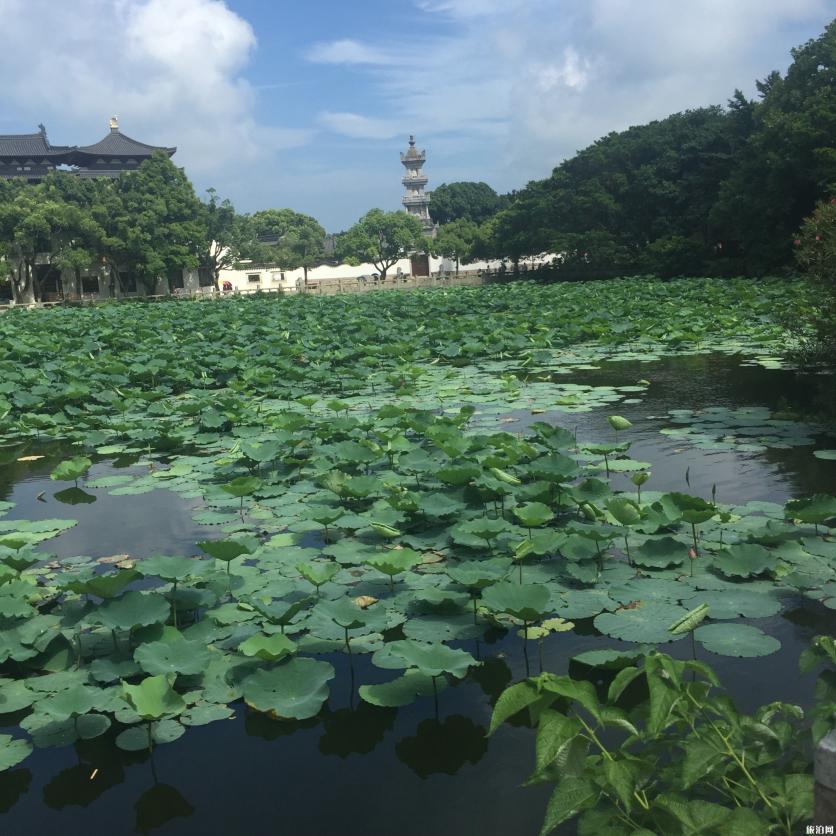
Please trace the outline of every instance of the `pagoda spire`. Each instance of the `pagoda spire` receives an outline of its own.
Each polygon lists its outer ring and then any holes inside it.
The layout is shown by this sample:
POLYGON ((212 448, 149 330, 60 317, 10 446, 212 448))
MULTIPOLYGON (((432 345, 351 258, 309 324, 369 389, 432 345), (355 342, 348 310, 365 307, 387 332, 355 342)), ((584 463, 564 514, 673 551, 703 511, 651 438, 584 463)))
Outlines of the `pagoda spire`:
POLYGON ((429 213, 429 206, 432 194, 423 190, 429 180, 422 170, 426 157, 426 152, 416 150, 414 136, 410 134, 408 151, 400 154, 401 163, 407 170, 401 181, 407 190, 402 199, 402 203, 407 213, 419 219, 426 235, 435 236, 435 228, 429 213))

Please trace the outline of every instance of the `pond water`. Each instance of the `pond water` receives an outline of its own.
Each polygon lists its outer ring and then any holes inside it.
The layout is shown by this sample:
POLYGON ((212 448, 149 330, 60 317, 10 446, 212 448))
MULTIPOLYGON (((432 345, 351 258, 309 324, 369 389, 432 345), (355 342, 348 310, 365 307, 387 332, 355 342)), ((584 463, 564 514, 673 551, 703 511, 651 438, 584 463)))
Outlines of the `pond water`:
MULTIPOLYGON (((36 749, 22 766, 0 774, 0 832, 10 835, 55 832, 63 835, 96 833, 293 834, 299 836, 330 834, 537 834, 550 787, 520 787, 534 765, 533 731, 508 723, 489 739, 485 737, 493 704, 505 686, 541 668, 536 641, 523 653, 523 641, 513 633, 489 635, 483 642, 457 642, 486 663, 438 695, 437 712, 431 696, 399 709, 374 708, 358 698, 354 684, 386 681, 389 673, 371 665, 368 655, 330 654, 327 658, 337 670, 327 705, 316 718, 301 722, 275 721, 237 702, 233 719, 190 729, 182 739, 148 753, 126 753, 113 746, 115 732, 62 749, 36 749)), ((741 364, 737 357, 709 355, 671 358, 653 362, 621 361, 560 377, 560 382, 624 386, 643 378, 652 382, 640 401, 618 409, 633 421, 631 457, 654 465, 646 489, 684 491, 706 497, 716 485, 717 501, 740 504, 753 500, 773 502, 836 488, 836 462, 814 459, 811 445, 748 451, 696 447, 686 437, 659 433, 672 426, 669 411, 762 406, 805 413, 815 408, 809 383, 791 372, 741 364)), ((60 447, 26 450, 46 457, 26 463, 14 461, 0 469, 0 498, 16 503, 8 519, 76 518, 79 523, 42 546, 55 557, 197 553, 195 543, 209 535, 191 516, 198 503, 164 490, 123 497, 79 486, 96 501, 67 505, 54 498, 59 487, 47 476, 60 457, 60 447)), ((814 635, 834 630, 834 612, 800 595, 778 616, 751 621, 782 642, 781 650, 765 659, 736 659, 713 655, 687 639, 663 647, 679 658, 695 656, 711 664, 742 709, 749 710, 767 700, 785 700, 809 707, 815 674, 798 675, 797 656, 814 635)), ((571 655, 590 649, 635 647, 597 633, 589 620, 576 620, 576 631, 550 637, 544 644, 544 669, 566 673, 571 655)), ((535 420, 554 420, 588 438, 605 438, 607 408, 571 415, 519 411, 501 416, 503 429, 516 432, 535 420)), ((102 460, 85 480, 141 470, 142 463, 123 468, 102 460)), ((3 731, 13 733, 20 716, 10 715, 3 731)), ((624 474, 613 485, 634 490, 624 474)))

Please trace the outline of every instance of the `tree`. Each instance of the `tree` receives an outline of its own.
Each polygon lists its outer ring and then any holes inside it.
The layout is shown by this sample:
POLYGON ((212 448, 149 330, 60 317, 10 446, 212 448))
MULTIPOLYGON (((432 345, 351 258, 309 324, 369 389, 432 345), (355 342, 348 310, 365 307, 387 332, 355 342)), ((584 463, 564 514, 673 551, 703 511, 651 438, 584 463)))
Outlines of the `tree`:
POLYGON ((216 289, 220 291, 220 270, 234 267, 239 261, 246 239, 245 224, 235 211, 233 204, 227 199, 219 200, 215 188, 208 188, 209 199, 205 202, 200 202, 200 219, 202 238, 200 242, 199 267, 208 272, 216 289))
POLYGON ((434 255, 455 259, 456 265, 456 273, 458 273, 460 261, 470 262, 474 245, 477 239, 479 228, 474 222, 465 218, 460 218, 439 227, 436 237, 431 243, 432 251, 434 255))
POLYGON ((412 252, 429 250, 429 243, 423 233, 421 220, 405 212, 385 212, 379 209, 372 209, 347 231, 337 238, 337 253, 339 258, 350 258, 362 262, 373 263, 384 280, 389 268, 412 252))
POLYGON ((819 203, 812 214, 805 219, 794 241, 796 262, 806 276, 811 280, 813 308, 809 316, 816 331, 815 353, 831 363, 836 359, 836 197, 819 203))
POLYGON ((325 258, 324 250, 326 233, 323 227, 311 216, 285 208, 258 211, 247 220, 249 240, 247 251, 253 261, 277 263, 288 269, 304 268, 304 283, 307 284, 308 270, 320 264, 325 258))
POLYGON ((464 219, 480 224, 494 215, 508 203, 507 198, 499 195, 488 184, 481 182, 462 181, 441 185, 433 191, 429 208, 430 215, 433 221, 443 225, 459 219, 464 219))
POLYGON ((176 167, 164 152, 157 152, 136 170, 120 177, 115 188, 121 200, 122 208, 115 225, 114 236, 123 244, 124 261, 130 264, 144 293, 150 293, 160 277, 166 276, 171 291, 171 277, 175 272, 198 266, 201 243, 207 238, 199 223, 200 207, 192 186, 181 169, 176 167))

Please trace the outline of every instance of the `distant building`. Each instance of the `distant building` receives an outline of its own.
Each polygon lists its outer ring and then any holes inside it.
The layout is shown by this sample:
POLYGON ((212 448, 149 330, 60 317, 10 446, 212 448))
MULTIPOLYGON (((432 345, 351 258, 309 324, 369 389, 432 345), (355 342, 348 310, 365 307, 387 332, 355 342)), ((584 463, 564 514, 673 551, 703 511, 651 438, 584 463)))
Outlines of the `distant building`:
POLYGON ((170 157, 176 152, 176 147, 158 147, 139 142, 120 132, 117 119, 113 117, 109 124, 109 133, 97 143, 86 146, 54 146, 48 140, 45 127, 41 124, 37 133, 16 135, 0 135, 0 179, 24 178, 31 183, 36 183, 53 170, 63 170, 81 177, 107 177, 114 178, 126 171, 134 170, 157 151, 162 151, 170 157))
POLYGON ((424 164, 426 160, 426 152, 416 150, 414 136, 410 135, 409 140, 409 147, 406 153, 400 153, 401 164, 407 169, 402 181, 407 191, 402 200, 403 205, 407 213, 416 217, 421 221, 425 234, 435 237, 435 228, 429 213, 429 206, 431 199, 431 193, 423 191, 429 180, 422 170, 424 164))

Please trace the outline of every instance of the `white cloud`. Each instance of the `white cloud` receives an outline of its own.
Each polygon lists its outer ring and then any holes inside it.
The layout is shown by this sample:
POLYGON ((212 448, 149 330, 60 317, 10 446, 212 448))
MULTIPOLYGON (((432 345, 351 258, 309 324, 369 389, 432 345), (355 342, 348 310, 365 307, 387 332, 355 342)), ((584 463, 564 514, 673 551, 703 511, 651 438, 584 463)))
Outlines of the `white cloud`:
POLYGON ((321 42, 313 45, 307 55, 308 60, 316 63, 333 64, 385 64, 391 62, 391 58, 385 51, 348 39, 329 42, 321 42))
POLYGON ((0 0, 5 45, 0 52, 0 73, 4 79, 0 100, 34 123, 45 122, 55 143, 84 144, 95 142, 105 134, 108 116, 118 113, 122 130, 142 142, 179 146, 175 161, 198 179, 211 176, 238 161, 268 160, 278 150, 307 142, 309 131, 259 125, 255 116, 255 93, 242 74, 257 44, 252 26, 219 0, 45 0, 0 0))
POLYGON ((326 111, 318 115, 317 121, 326 128, 336 133, 353 138, 386 139, 394 137, 399 131, 391 122, 348 112, 336 112, 326 111))

